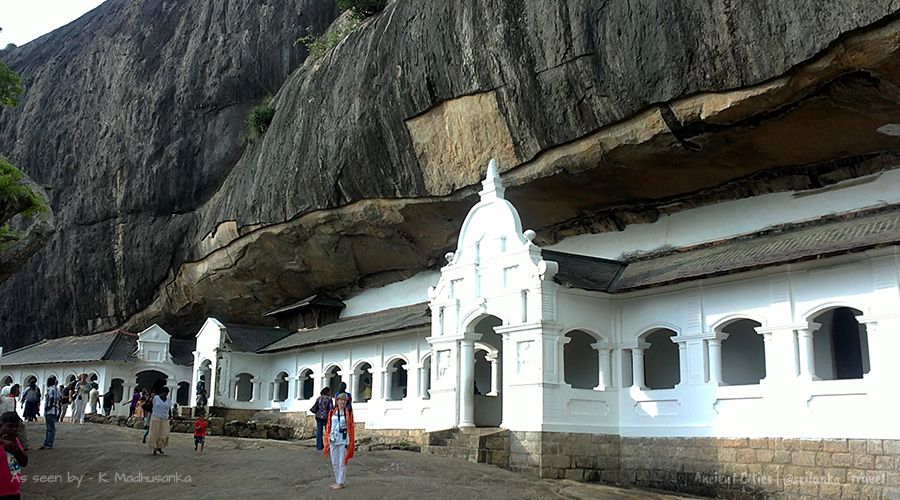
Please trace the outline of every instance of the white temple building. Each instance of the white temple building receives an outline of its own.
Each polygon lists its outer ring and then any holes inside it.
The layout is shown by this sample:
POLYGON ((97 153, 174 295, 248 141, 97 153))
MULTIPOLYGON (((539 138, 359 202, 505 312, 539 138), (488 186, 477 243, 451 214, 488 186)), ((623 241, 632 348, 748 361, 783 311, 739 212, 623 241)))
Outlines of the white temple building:
POLYGON ((491 162, 480 196, 461 226, 457 247, 439 272, 424 272, 407 281, 366 291, 343 302, 319 295, 269 313, 283 322, 281 328, 242 327, 209 319, 197 335, 192 386, 204 376, 213 406, 306 412, 322 387, 348 383, 357 420, 370 429, 440 429, 494 427, 516 431, 605 434, 626 437, 743 437, 899 439, 892 408, 900 367, 891 357, 900 350, 900 299, 898 253, 900 238, 900 171, 895 170, 816 191, 774 193, 665 215, 653 224, 628 226, 620 232, 572 237, 549 248, 540 248, 505 195, 495 162, 491 162))
MULTIPOLYGON (((41 341, 15 350, 4 352, 0 361, 0 388, 17 382, 24 389, 33 379, 41 390, 42 394, 46 393, 47 379, 52 376, 56 377, 61 386, 76 380, 82 374, 87 374, 90 381, 95 382, 101 394, 106 393, 111 387, 115 396, 113 415, 128 415, 128 402, 135 387, 148 389, 159 379, 164 380, 172 391, 178 404, 186 406, 190 401, 191 343, 172 339, 168 333, 156 324, 137 334, 117 330, 91 335, 65 337, 41 341)), ((43 404, 40 411, 43 416, 43 404)))

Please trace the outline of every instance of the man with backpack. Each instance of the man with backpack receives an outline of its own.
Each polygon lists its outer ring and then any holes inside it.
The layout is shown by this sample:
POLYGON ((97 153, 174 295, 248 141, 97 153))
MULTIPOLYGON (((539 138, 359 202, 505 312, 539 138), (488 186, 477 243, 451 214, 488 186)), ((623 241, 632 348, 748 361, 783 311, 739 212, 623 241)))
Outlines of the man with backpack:
POLYGON ((333 407, 331 396, 331 391, 329 387, 326 387, 321 390, 320 395, 311 409, 311 412, 315 413, 317 426, 316 431, 316 450, 324 450, 324 431, 327 421, 328 416, 333 407))

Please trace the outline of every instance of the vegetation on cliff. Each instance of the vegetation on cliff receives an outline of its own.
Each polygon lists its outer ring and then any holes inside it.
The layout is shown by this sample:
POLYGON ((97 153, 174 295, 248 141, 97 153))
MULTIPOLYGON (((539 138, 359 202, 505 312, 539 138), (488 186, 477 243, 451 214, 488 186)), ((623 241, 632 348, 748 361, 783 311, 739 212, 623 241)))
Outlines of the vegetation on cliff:
POLYGON ((253 108, 247 122, 248 134, 249 138, 253 139, 265 134, 269 127, 274 117, 275 109, 271 104, 272 96, 267 96, 262 99, 258 105, 253 108))

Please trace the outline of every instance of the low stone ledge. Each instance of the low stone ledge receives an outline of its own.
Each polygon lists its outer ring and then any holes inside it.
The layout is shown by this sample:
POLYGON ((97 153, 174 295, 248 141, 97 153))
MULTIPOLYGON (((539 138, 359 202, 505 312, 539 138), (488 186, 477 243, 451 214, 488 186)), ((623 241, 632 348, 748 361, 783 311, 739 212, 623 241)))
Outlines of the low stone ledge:
MULTIPOLYGON (((263 422, 231 420, 227 421, 220 417, 211 417, 207 419, 209 423, 206 434, 213 436, 245 437, 250 438, 284 440, 291 440, 294 436, 294 428, 263 422)), ((85 422, 122 426, 139 429, 145 428, 143 418, 119 416, 107 416, 91 414, 85 416, 85 422)), ((170 431, 178 433, 193 433, 193 420, 180 417, 170 418, 170 431)))

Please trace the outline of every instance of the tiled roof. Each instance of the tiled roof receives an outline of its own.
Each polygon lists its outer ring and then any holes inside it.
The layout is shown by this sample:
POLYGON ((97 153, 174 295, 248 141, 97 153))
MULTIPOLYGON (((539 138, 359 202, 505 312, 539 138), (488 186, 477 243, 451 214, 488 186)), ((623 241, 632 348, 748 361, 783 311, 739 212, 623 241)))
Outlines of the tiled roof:
POLYGON ((260 349, 273 343, 278 341, 291 334, 293 330, 272 327, 222 323, 226 328, 227 342, 233 351, 240 352, 255 352, 260 349))
POLYGON ((263 316, 273 316, 285 313, 309 305, 314 305, 338 308, 344 308, 345 304, 341 301, 324 296, 319 294, 315 294, 297 302, 276 309, 263 314, 263 316))
POLYGON ((112 331, 97 334, 82 336, 71 336, 41 341, 4 354, 0 362, 2 366, 70 362, 83 362, 104 360, 123 361, 134 359, 133 354, 137 347, 137 334, 118 331, 112 331))
POLYGON ((762 232, 706 245, 683 249, 658 256, 629 262, 619 278, 610 289, 611 292, 621 292, 744 271, 758 268, 831 256, 900 243, 900 211, 895 206, 888 210, 834 217, 810 223, 785 225, 762 232))
POLYGON ((265 353, 337 341, 400 330, 421 326, 430 325, 430 310, 427 303, 418 304, 390 309, 345 318, 318 328, 299 331, 279 341, 260 349, 258 352, 265 353))
POLYGON ((625 267, 625 263, 612 260, 557 251, 542 249, 542 255, 545 260, 559 263, 559 269, 554 278, 555 281, 567 287, 595 291, 607 291, 625 267))

